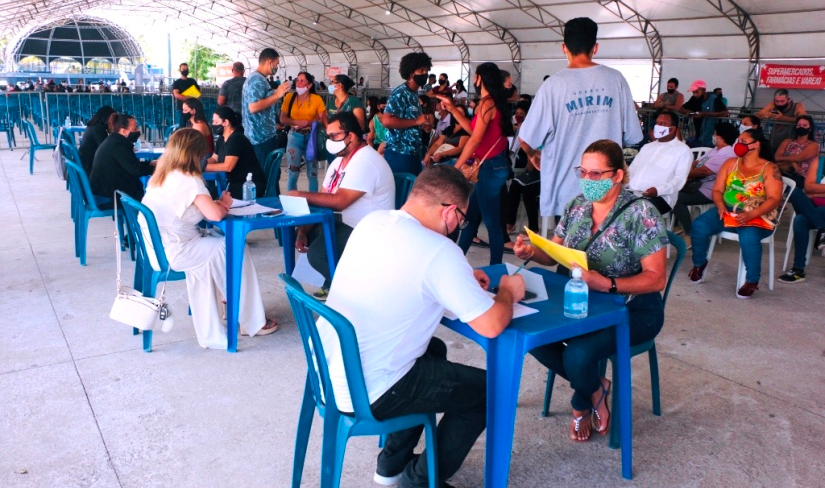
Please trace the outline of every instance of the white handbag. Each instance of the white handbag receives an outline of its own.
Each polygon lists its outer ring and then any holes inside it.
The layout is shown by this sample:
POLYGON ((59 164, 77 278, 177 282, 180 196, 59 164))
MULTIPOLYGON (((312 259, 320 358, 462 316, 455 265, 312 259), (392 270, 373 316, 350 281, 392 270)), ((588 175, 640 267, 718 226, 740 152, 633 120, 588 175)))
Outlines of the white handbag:
MULTIPOLYGON (((111 319, 141 330, 154 330, 162 321, 161 330, 167 332, 172 329, 173 323, 172 314, 164 300, 165 289, 170 269, 167 271, 159 298, 146 297, 140 292, 132 288, 123 286, 121 282, 121 255, 117 216, 117 201, 115 196, 115 239, 117 271, 116 281, 117 287, 117 292, 115 300, 109 315, 111 319)), ((131 245, 138 245, 132 241, 131 245)), ((148 261, 145 265, 149 265, 148 261)))

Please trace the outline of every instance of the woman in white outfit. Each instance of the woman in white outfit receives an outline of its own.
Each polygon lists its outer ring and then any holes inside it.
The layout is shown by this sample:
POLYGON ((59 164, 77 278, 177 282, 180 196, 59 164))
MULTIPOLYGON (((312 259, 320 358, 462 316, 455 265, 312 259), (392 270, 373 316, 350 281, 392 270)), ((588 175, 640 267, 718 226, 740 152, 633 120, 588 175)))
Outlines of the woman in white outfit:
MULTIPOLYGON (((226 349, 227 339, 222 316, 222 303, 225 299, 226 271, 225 238, 198 227, 198 223, 205 219, 219 221, 227 215, 232 199, 226 191, 219 200, 213 200, 205 186, 201 171, 200 161, 208 152, 207 144, 201 133, 193 129, 180 129, 172 135, 151 179, 142 203, 152 210, 156 218, 167 257, 171 268, 185 273, 189 301, 198 342, 204 348, 226 349)), ((239 321, 242 335, 264 335, 277 331, 277 322, 266 318, 254 265, 247 247, 244 254, 239 309, 239 321)))

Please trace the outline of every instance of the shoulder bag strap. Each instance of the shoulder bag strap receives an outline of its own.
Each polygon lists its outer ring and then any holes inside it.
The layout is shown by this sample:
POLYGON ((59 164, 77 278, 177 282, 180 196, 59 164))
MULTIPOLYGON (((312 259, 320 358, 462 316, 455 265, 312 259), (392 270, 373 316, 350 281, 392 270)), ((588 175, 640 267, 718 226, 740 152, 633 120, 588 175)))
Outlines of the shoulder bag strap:
POLYGON ((499 136, 499 137, 493 145, 489 148, 487 152, 481 160, 479 160, 478 165, 480 166, 487 159, 490 154, 490 153, 496 146, 499 142, 503 136, 499 136))
MULTIPOLYGON (((117 199, 117 193, 115 192, 113 196, 115 225, 114 240, 116 252, 116 279, 117 291, 120 292, 121 288, 121 254, 119 232, 118 210, 117 199)), ((160 295, 157 299, 162 305, 164 301, 165 290, 171 266, 168 267, 164 280, 160 295)), ((137 246, 137 242, 130 242, 130 245, 137 246)), ((151 264, 147 262, 144 264, 148 266, 151 264)))
POLYGON ((630 205, 639 200, 642 200, 642 198, 634 198, 626 203, 615 212, 608 221, 606 225, 601 226, 601 228, 593 235, 588 243, 583 250, 585 252, 589 249, 590 245, 598 239, 603 232, 605 230, 610 227, 610 226, 618 216, 626 210, 630 205))

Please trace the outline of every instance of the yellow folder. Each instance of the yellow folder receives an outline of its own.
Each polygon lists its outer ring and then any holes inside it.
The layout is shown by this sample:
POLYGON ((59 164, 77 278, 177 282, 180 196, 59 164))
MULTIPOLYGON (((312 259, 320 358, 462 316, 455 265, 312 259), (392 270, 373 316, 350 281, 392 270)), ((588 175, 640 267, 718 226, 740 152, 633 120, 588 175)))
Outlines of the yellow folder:
POLYGON ((533 232, 526 227, 524 228, 527 233, 532 244, 542 250, 558 263, 568 268, 572 269, 574 264, 588 271, 587 257, 585 252, 575 249, 571 249, 551 241, 533 232))
POLYGON ((195 85, 192 85, 181 93, 181 95, 194 98, 200 98, 201 94, 201 93, 195 85))

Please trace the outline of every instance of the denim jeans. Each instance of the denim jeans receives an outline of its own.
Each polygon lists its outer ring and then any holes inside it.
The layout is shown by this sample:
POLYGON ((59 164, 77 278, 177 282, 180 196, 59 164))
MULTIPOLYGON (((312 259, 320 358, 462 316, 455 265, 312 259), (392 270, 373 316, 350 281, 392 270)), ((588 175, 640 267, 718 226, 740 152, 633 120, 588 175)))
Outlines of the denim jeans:
MULTIPOLYGON (((316 223, 310 231, 308 235, 308 248, 307 257, 311 266, 325 278, 322 288, 329 291, 331 281, 326 247, 322 225, 316 223)), ((336 255, 339 259, 342 254, 353 228, 339 220, 337 216, 334 224, 335 236, 336 255)))
POLYGON ((707 263, 707 256, 711 237, 723 231, 734 232, 738 234, 740 247, 746 271, 746 281, 750 283, 758 283, 761 276, 762 245, 761 240, 769 236, 772 231, 750 226, 732 228, 723 226, 723 222, 719 217, 718 210, 714 208, 701 215, 694 221, 691 233, 692 253, 692 259, 694 267, 698 267, 707 263))
POLYGON ((409 155, 396 152, 386 147, 383 157, 387 162, 393 173, 409 173, 417 176, 421 172, 422 168, 421 158, 417 154, 409 155))
MULTIPOLYGON (((300 171, 301 163, 305 156, 310 139, 311 133, 303 134, 297 132, 293 130, 289 132, 285 155, 288 171, 288 182, 287 191, 296 190, 300 171)), ((318 160, 306 160, 307 176, 309 183, 309 192, 318 192, 318 160)))
POLYGON ((804 215, 814 229, 818 229, 825 228, 825 219, 822 214, 818 212, 818 207, 816 207, 810 197, 805 194, 803 188, 802 190, 798 185, 791 194, 789 200, 793 207, 795 212, 799 215, 804 215))
POLYGON ((478 180, 471 194, 467 213, 468 227, 462 231, 459 240, 459 246, 465 254, 471 245, 481 223, 483 221, 488 233, 490 249, 490 264, 500 264, 502 260, 504 241, 504 233, 502 229, 502 198, 509 170, 509 162, 503 151, 502 153, 485 161, 478 173, 478 180))
MULTIPOLYGON (((530 352, 539 362, 569 381, 574 392, 571 402, 573 409, 580 411, 589 410, 592 406, 592 396, 601 386, 598 367, 599 362, 616 353, 616 341, 614 328, 608 328, 564 341, 537 347, 530 352)), ((628 304, 631 347, 654 339, 661 330, 664 320, 664 308, 660 293, 650 293, 635 296, 628 304)))
MULTIPOLYGON (((793 266, 800 269, 804 269, 807 263, 807 247, 810 239, 809 230, 821 228, 813 224, 807 216, 800 213, 793 219, 794 245, 794 255, 793 266)), ((813 212, 820 220, 825 219, 825 207, 813 207, 813 212)))
MULTIPOLYGON (((438 464, 440 481, 447 480, 457 472, 475 442, 486 426, 486 372, 480 369, 450 362, 446 359, 447 347, 440 339, 433 337, 424 355, 416 360, 411 370, 371 405, 372 414, 379 420, 415 413, 444 412, 443 416, 437 427, 438 464)), ((423 430, 423 425, 388 435, 384 448, 378 456, 378 472, 388 476, 403 472, 401 487, 428 487, 426 454, 413 459, 413 451, 418 443, 423 430)))
MULTIPOLYGON (((258 163, 264 171, 279 171, 279 168, 269 168, 265 167, 266 159, 270 153, 276 149, 276 137, 274 136, 261 143, 253 145, 253 147, 258 163)), ((279 185, 279 181, 275 181, 274 189, 267 188, 266 195, 257 195, 260 196, 280 196, 279 185)), ((269 178, 269 174, 265 174, 268 183, 270 182, 269 178)))

